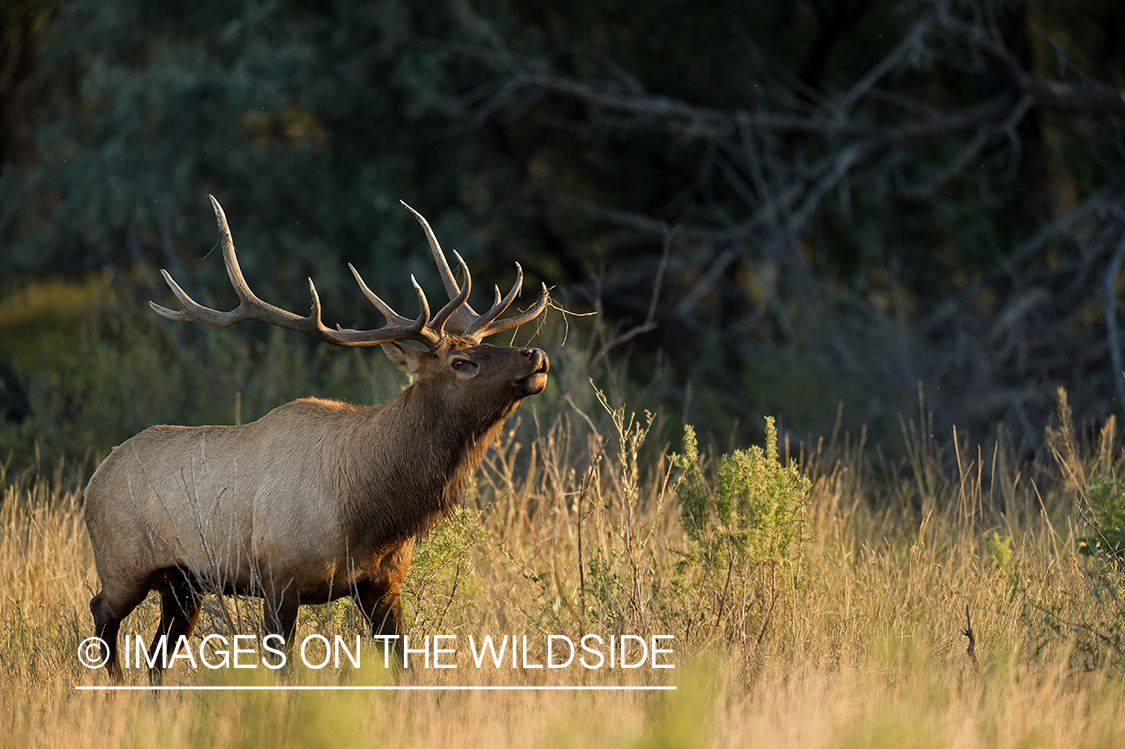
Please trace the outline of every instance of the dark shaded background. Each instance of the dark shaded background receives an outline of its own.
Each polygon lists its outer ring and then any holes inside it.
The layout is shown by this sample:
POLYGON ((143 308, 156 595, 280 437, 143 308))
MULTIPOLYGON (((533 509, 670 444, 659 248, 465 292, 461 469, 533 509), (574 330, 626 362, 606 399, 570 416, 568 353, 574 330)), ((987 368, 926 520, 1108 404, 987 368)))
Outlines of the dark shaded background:
POLYGON ((356 290, 345 265, 353 261, 377 292, 411 315, 408 273, 437 289, 417 225, 397 203, 402 198, 427 215, 444 244, 466 256, 480 289, 510 282, 513 259, 524 264, 528 290, 545 280, 569 309, 600 314, 572 320, 571 382, 610 377, 633 383, 634 408, 660 407, 718 437, 748 438, 769 413, 796 436, 827 434, 838 423, 894 454, 901 443, 902 420, 932 410, 933 429, 1035 449, 1061 386, 1080 420, 1099 424, 1125 401, 1118 300, 1125 243, 1122 167, 1125 162, 1125 7, 1117 0, 798 0, 782 3, 709 2, 230 2, 0 1, 0 413, 0 447, 16 465, 97 455, 149 423, 225 421, 254 417, 289 398, 313 393, 367 401, 394 391, 376 361, 317 348, 256 326, 217 333, 156 320, 145 301, 172 302, 156 271, 166 267, 197 298, 220 307, 234 303, 218 254, 207 192, 224 203, 248 279, 262 297, 299 312, 308 304, 305 276, 315 277, 329 323, 376 327, 382 321, 356 290))

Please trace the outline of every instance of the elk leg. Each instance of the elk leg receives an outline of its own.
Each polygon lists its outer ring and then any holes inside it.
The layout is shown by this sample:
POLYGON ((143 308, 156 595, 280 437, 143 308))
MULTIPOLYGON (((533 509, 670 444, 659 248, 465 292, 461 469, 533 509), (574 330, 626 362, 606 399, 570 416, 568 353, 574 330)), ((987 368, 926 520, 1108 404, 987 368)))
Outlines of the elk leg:
POLYGON ((299 595, 294 591, 281 590, 268 592, 264 595, 263 614, 263 622, 266 635, 280 635, 284 640, 284 647, 287 652, 292 650, 292 642, 296 627, 297 615, 299 603, 299 595))
POLYGON ((164 636, 166 644, 166 654, 170 655, 174 653, 180 637, 188 637, 194 628, 202 608, 203 594, 196 583, 182 570, 176 569, 169 573, 166 587, 161 590, 161 617, 149 651, 149 661, 154 663, 151 676, 154 681, 159 681, 164 665, 164 659, 157 660, 156 655, 159 649, 161 637, 164 636))
POLYGON ((373 637, 402 635, 405 631, 405 626, 399 591, 397 587, 393 588, 387 581, 366 581, 357 585, 352 598, 367 620, 373 637))
POLYGON ((377 575, 357 584, 353 594, 353 598, 367 619, 373 636, 395 636, 404 635, 406 630, 400 595, 402 586, 410 565, 414 540, 410 538, 392 550, 381 560, 377 575))
POLYGON ((120 681, 121 673, 118 662, 118 635, 121 622, 147 597, 148 587, 131 591, 129 595, 111 601, 105 588, 91 599, 90 606, 95 628, 95 635, 105 643, 109 653, 105 666, 113 680, 120 681))

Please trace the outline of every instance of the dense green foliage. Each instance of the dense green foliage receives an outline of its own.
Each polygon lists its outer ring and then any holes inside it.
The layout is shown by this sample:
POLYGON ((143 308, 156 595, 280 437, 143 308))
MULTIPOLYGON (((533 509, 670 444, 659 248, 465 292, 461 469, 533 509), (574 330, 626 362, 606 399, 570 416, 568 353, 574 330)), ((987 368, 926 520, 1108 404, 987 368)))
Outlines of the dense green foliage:
POLYGON ((683 481, 678 490, 682 524, 694 547, 692 555, 704 558, 709 564, 720 567, 730 564, 761 566, 787 565, 798 558, 808 502, 809 480, 800 473, 796 465, 781 466, 778 461, 777 433, 773 417, 766 417, 765 448, 754 446, 719 457, 714 489, 703 478, 695 433, 690 426, 685 429, 683 454, 675 459, 683 474, 683 481))
POLYGON ((1090 516, 1091 535, 1079 540, 1079 551, 1090 556, 1102 554, 1111 562, 1119 565, 1125 562, 1125 497, 1122 492, 1122 482, 1110 476, 1099 475, 1091 478, 1088 483, 1087 492, 1087 499, 1090 516))
POLYGON ((673 459, 682 476, 677 487, 681 523, 690 545, 677 568, 676 587, 682 592, 695 589, 713 610, 712 630, 732 632, 736 639, 761 638, 771 623, 775 608, 786 599, 799 579, 809 506, 810 482, 794 463, 779 464, 776 429, 773 417, 766 418, 764 447, 755 446, 720 456, 713 482, 706 480, 693 428, 685 427, 683 452, 673 459))
MULTIPOLYGON (((157 257, 174 271, 182 260, 204 257, 214 240, 205 193, 214 193, 226 207, 248 274, 270 298, 304 304, 302 282, 313 270, 330 306, 341 296, 338 284, 349 278, 342 257, 364 268, 386 268, 419 238, 417 227, 397 204, 403 197, 428 213, 445 236, 457 236, 467 257, 474 258, 470 222, 458 217, 458 194, 473 192, 471 150, 440 136, 458 110, 442 89, 443 76, 457 77, 458 57, 426 46, 423 40, 441 36, 449 24, 447 11, 430 12, 401 3, 307 5, 303 4, 153 3, 126 1, 61 3, 40 37, 40 75, 61 85, 49 87, 37 114, 41 124, 28 132, 39 158, 11 193, 22 209, 14 216, 7 271, 41 273, 51 268, 71 274, 107 265, 123 270, 157 257)), ((206 279, 225 285, 218 255, 203 267, 206 279)))

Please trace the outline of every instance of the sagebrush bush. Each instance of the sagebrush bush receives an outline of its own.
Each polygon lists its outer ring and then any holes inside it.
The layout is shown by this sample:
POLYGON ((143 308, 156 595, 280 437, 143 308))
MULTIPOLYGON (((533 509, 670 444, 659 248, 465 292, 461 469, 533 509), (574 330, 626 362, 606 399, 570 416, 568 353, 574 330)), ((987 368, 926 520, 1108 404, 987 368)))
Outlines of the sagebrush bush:
POLYGON ((1125 666, 1125 500, 1125 483, 1116 478, 1121 468, 1123 455, 1117 444, 1116 419, 1111 414, 1090 440, 1084 440, 1074 423, 1065 390, 1058 388, 1057 425, 1045 429, 1045 440, 1054 473, 1061 488, 1060 497, 1066 513, 1086 526, 1086 532, 1072 540, 1066 547, 1084 584, 1064 599, 1045 603, 1035 600, 1029 589, 1023 589, 1027 619, 1046 627, 1045 639, 1063 637, 1070 638, 1086 669, 1102 662, 1125 666))
POLYGON ((678 491, 682 524, 690 544, 677 568, 676 584, 682 591, 695 586, 709 602, 710 611, 689 612, 689 626, 698 621, 707 633, 724 633, 741 641, 751 636, 760 641, 770 624, 776 607, 798 583, 811 484, 793 463, 782 465, 778 460, 776 427, 771 416, 766 418, 765 447, 752 446, 720 457, 713 481, 707 481, 692 426, 685 426, 684 452, 674 457, 674 463, 682 471, 678 491))
POLYGON ((1079 540, 1079 551, 1089 556, 1102 553, 1114 565, 1125 563, 1125 487, 1122 482, 1110 476, 1098 475, 1087 480, 1086 495, 1091 533, 1079 540))
POLYGON ((446 622, 446 614, 464 588, 464 579, 469 572, 470 553, 487 542, 490 532, 481 524, 481 511, 457 503, 447 517, 438 522, 430 532, 417 540, 405 588, 410 626, 426 631, 433 630, 440 631, 446 622))

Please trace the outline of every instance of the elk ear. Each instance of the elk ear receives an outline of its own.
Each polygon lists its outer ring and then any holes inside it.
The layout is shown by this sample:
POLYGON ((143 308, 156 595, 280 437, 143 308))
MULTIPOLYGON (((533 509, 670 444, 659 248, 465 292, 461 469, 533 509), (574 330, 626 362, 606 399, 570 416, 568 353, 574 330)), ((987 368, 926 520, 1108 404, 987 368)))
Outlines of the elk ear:
POLYGON ((419 349, 395 341, 381 344, 381 347, 393 365, 413 377, 420 367, 422 358, 426 353, 419 349))

